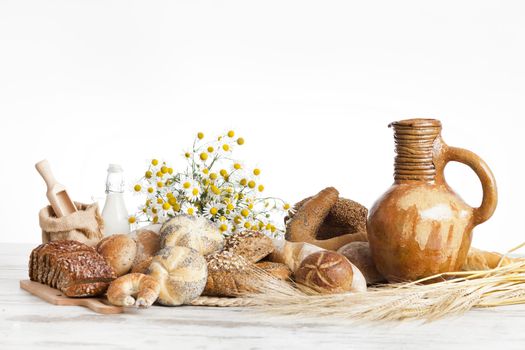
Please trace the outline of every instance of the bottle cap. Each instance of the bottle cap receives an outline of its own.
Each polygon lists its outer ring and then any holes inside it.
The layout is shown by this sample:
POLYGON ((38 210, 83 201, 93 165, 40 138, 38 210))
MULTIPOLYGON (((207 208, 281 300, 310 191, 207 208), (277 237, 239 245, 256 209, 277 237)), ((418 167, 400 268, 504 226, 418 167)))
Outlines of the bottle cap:
POLYGON ((118 164, 109 164, 108 170, 106 171, 113 173, 118 173, 123 172, 123 168, 118 164))

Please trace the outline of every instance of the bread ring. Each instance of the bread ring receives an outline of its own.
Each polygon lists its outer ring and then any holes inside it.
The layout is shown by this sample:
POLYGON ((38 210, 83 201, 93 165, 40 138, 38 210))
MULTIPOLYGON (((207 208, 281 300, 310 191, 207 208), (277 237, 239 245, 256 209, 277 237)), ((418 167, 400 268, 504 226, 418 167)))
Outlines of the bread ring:
POLYGON ((110 303, 117 306, 129 306, 144 307, 146 308, 152 305, 158 297, 160 292, 160 285, 155 278, 141 273, 132 273, 120 277, 113 281, 110 285, 107 292, 107 296, 110 303))

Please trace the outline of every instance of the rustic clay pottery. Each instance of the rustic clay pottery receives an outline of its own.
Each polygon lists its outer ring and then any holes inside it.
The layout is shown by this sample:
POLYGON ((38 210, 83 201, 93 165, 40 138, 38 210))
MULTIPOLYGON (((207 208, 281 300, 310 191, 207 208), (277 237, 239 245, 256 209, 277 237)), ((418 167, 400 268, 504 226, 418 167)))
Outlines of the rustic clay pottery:
POLYGON ((441 138, 441 122, 433 119, 411 119, 392 123, 396 147, 394 184, 372 207, 367 223, 367 227, 372 255, 377 268, 390 282, 411 281, 441 273, 459 270, 465 261, 471 242, 473 228, 491 217, 497 205, 497 191, 495 179, 487 164, 475 154, 467 150, 448 146, 441 138), (466 204, 447 184, 444 177, 444 168, 449 161, 461 162, 472 168, 481 180, 483 191, 483 199, 480 208, 473 208, 466 204))

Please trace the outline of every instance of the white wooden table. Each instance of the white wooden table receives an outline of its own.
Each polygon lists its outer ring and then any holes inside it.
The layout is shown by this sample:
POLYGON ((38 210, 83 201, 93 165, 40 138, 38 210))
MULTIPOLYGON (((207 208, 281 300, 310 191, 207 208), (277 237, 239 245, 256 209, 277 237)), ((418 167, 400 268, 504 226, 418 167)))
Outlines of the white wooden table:
POLYGON ((172 349, 273 349, 277 348, 322 349, 448 349, 525 349, 525 305, 494 309, 474 310, 458 318, 449 318, 429 324, 415 323, 352 325, 345 324, 304 322, 298 319, 284 318, 272 319, 253 314, 249 309, 233 308, 189 307, 155 307, 117 315, 100 315, 82 307, 53 306, 19 289, 19 279, 27 279, 27 261, 32 245, 0 244, 0 349, 44 348, 55 349, 172 349))

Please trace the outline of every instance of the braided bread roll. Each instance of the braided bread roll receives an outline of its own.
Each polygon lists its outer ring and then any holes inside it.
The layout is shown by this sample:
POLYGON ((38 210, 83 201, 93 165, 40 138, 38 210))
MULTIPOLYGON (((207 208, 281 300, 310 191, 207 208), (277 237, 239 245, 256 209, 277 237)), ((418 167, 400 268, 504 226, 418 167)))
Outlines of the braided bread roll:
POLYGON ((152 260, 146 272, 160 283, 160 292, 158 302, 163 305, 172 306, 186 304, 200 296, 206 284, 207 278, 207 268, 205 258, 195 250, 185 247, 176 246, 162 248, 152 260))
POLYGON ((155 278, 139 273, 132 273, 120 277, 113 281, 108 288, 107 295, 108 300, 111 304, 119 306, 130 306, 134 305, 138 307, 149 307, 155 302, 159 295, 160 291, 160 285, 155 278))
POLYGON ((203 217, 184 215, 178 215, 164 223, 160 230, 160 244, 161 248, 172 246, 178 246, 190 248, 195 250, 203 256, 221 250, 224 245, 224 238, 216 225, 209 220, 203 217))

